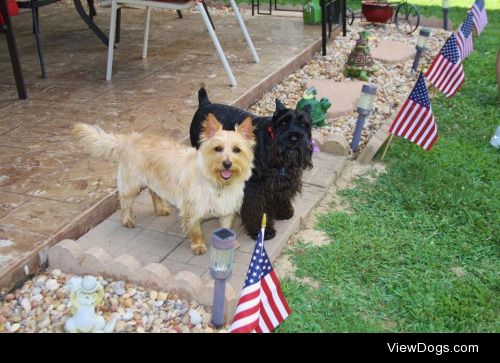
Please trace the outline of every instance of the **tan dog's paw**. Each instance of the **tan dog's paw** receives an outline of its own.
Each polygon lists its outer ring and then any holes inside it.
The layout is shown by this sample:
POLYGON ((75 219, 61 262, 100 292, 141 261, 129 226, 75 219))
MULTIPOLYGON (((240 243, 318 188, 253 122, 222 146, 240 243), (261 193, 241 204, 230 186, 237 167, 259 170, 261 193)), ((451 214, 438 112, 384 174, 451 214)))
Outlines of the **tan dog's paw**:
POLYGON ((194 254, 197 255, 202 255, 206 253, 207 252, 207 248, 205 244, 193 244, 192 242, 191 247, 191 249, 194 254))
POLYGON ((122 225, 127 228, 135 228, 136 226, 134 221, 130 219, 125 219, 127 220, 122 220, 122 225))
POLYGON ((170 209, 168 207, 164 206, 161 207, 156 209, 156 212, 158 216, 169 216, 170 214, 170 209))

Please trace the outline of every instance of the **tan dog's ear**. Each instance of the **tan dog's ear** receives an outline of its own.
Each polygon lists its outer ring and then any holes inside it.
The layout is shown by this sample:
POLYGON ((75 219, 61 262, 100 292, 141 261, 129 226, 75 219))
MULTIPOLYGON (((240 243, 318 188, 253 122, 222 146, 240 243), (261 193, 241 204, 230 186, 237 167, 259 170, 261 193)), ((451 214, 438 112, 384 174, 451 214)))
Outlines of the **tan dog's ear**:
POLYGON ((247 141, 253 144, 255 140, 255 136, 253 131, 254 129, 251 117, 247 117, 243 122, 238 125, 235 126, 235 131, 245 138, 247 141))
POLYGON ((215 135, 215 134, 223 129, 223 126, 212 113, 208 113, 206 120, 203 123, 202 128, 201 141, 205 141, 209 139, 215 135))

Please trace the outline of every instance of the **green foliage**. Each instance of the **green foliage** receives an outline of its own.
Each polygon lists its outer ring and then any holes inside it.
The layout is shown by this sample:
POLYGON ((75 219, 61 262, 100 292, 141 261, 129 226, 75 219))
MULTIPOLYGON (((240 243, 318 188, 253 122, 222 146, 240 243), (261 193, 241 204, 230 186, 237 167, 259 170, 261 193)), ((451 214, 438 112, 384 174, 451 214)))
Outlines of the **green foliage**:
MULTIPOLYGON (((294 313, 277 330, 283 332, 380 332, 385 331, 408 332, 500 332, 500 268, 499 207, 500 185, 500 152, 489 145, 489 141, 499 123, 500 107, 495 79, 495 64, 500 36, 500 3, 494 11, 487 0, 489 24, 480 37, 473 40, 475 50, 465 62, 466 81, 457 95, 449 100, 439 95, 431 101, 439 130, 439 139, 431 151, 427 152, 403 139, 395 138, 386 158, 388 170, 371 183, 367 178, 360 178, 352 189, 342 191, 341 196, 349 206, 349 212, 330 212, 318 217, 318 227, 330 236, 332 243, 319 247, 305 241, 288 251, 297 270, 295 275, 315 280, 320 285, 318 289, 293 280, 283 281, 283 290, 294 313)), ((432 14, 427 7, 421 7, 424 13, 432 14)), ((473 1, 459 1, 464 7, 473 1)), ((413 3, 423 4, 425 0, 418 0, 413 3)), ((436 0, 425 3, 441 4, 436 0)), ((459 9, 464 17, 464 8, 459 9)))

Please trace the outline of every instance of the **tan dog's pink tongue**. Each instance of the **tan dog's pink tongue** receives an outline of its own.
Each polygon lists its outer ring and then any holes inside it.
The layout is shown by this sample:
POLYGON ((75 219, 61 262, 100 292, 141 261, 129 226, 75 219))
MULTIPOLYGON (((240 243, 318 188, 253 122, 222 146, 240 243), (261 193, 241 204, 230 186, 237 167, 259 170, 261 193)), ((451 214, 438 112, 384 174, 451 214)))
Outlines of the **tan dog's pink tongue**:
POLYGON ((221 173, 222 178, 224 179, 228 179, 230 178, 232 174, 231 170, 222 170, 221 173))

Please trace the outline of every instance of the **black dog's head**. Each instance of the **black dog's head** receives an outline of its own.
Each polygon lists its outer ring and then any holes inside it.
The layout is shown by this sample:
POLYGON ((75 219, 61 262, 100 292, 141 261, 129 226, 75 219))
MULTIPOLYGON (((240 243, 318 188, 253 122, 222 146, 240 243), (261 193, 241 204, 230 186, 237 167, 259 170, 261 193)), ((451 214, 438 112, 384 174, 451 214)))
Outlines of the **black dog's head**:
POLYGON ((271 120, 272 128, 271 132, 273 139, 273 156, 275 164, 282 165, 285 169, 298 168, 303 169, 312 167, 312 157, 313 149, 311 139, 311 134, 312 124, 310 118, 311 107, 308 105, 300 111, 287 108, 276 98, 276 110, 273 115, 271 120))

